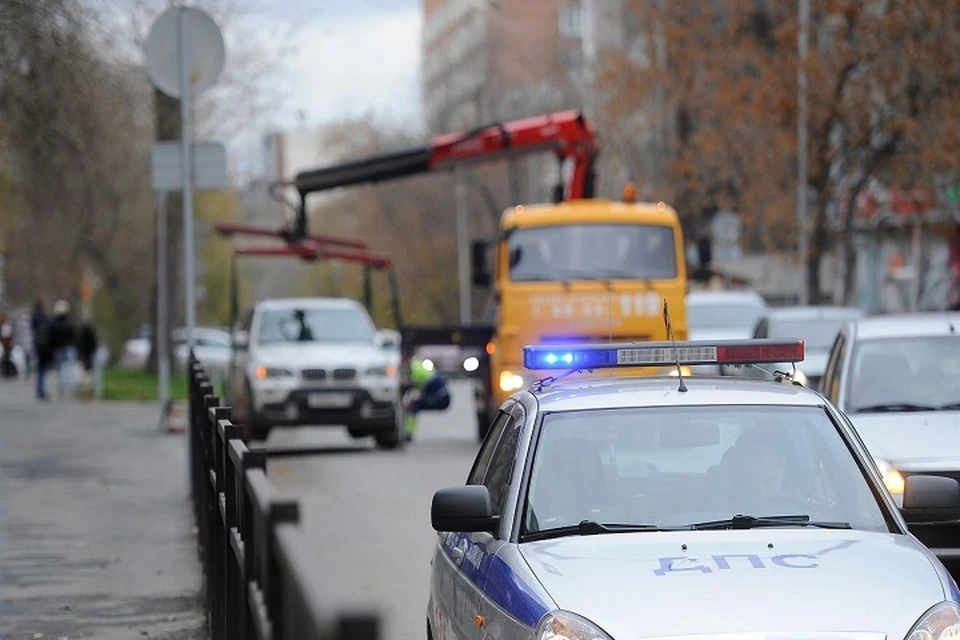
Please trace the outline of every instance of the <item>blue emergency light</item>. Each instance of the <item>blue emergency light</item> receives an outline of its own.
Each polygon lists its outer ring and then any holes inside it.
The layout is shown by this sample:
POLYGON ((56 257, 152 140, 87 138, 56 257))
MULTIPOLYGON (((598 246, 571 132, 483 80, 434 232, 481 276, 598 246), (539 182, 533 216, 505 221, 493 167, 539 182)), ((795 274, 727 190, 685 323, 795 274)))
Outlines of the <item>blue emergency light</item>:
POLYGON ((661 367, 679 364, 689 366, 709 364, 726 364, 795 363, 804 360, 804 343, 802 339, 752 339, 746 340, 625 343, 526 346, 523 351, 524 368, 531 370, 559 370, 640 367, 661 367))

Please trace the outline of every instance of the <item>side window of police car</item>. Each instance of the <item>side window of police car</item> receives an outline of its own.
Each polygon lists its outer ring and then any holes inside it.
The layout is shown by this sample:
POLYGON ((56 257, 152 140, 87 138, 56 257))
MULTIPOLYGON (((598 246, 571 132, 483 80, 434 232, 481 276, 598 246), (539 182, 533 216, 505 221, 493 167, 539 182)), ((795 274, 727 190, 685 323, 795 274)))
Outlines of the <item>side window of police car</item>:
POLYGON ((505 425, 504 431, 492 456, 488 470, 483 483, 489 490, 494 511, 502 516, 503 507, 511 483, 516 460, 517 447, 521 428, 524 422, 524 414, 520 405, 516 405, 511 409, 509 418, 505 425))
POLYGON ((477 485, 482 484, 491 463, 491 459, 505 427, 511 416, 501 410, 495 419, 483 443, 468 477, 467 482, 468 485, 477 485))

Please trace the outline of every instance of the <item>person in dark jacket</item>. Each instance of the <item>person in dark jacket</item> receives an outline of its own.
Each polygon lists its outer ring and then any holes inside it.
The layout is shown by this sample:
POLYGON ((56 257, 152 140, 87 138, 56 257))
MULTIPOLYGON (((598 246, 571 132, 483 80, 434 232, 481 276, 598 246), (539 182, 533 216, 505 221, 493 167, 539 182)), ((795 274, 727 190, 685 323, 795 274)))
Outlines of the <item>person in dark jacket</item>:
POLYGON ((98 339, 95 330, 89 322, 85 322, 81 325, 78 337, 78 353, 80 361, 85 371, 90 372, 93 368, 94 359, 98 346, 98 339))
POLYGON ((12 353, 14 342, 14 325, 12 320, 4 313, 0 312, 0 347, 2 347, 2 356, 0 356, 0 374, 5 378, 14 377, 17 373, 16 367, 13 362, 12 357, 12 353))
POLYGON ((49 336, 50 320, 41 301, 37 301, 31 315, 31 328, 33 336, 33 347, 37 370, 36 375, 36 397, 41 400, 46 400, 45 377, 47 372, 53 361, 53 352, 51 348, 49 336))
POLYGON ((70 304, 64 300, 59 300, 53 307, 53 319, 50 325, 49 332, 50 343, 53 353, 53 358, 57 371, 59 397, 62 399, 73 394, 76 384, 77 335, 73 320, 70 314, 70 304))

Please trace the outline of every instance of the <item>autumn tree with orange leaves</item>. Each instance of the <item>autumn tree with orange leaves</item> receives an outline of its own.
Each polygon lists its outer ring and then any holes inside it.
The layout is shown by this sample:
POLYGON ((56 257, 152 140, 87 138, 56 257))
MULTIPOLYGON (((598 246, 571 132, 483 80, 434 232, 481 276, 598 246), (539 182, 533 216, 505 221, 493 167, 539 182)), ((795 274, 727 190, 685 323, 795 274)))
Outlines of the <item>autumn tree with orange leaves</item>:
MULTIPOLYGON (((598 116, 613 144, 605 146, 605 155, 633 167, 642 159, 653 169, 637 177, 645 191, 673 201, 684 216, 689 235, 698 236, 704 212, 728 206, 739 212, 754 248, 791 251, 796 245, 798 72, 801 61, 808 77, 808 191, 810 248, 806 263, 810 300, 821 298, 820 266, 822 258, 839 240, 850 247, 852 212, 839 207, 840 200, 851 203, 872 177, 901 189, 929 185, 958 171, 960 142, 960 2, 956 0, 811 0, 808 58, 798 59, 798 8, 796 2, 719 0, 709 3, 695 1, 625 0, 624 20, 635 37, 634 46, 604 55, 598 85, 598 116)), ((847 268, 845 292, 851 290, 852 268, 847 268)))

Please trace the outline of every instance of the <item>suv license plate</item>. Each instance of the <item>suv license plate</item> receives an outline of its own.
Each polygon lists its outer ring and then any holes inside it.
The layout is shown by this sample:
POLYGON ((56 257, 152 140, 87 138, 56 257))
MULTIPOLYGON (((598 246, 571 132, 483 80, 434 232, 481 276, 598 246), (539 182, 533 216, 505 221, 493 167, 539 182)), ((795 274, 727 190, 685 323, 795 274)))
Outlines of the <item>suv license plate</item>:
POLYGON ((350 406, 353 402, 353 398, 352 394, 346 393, 310 393, 307 398, 307 403, 310 408, 341 408, 350 406))

